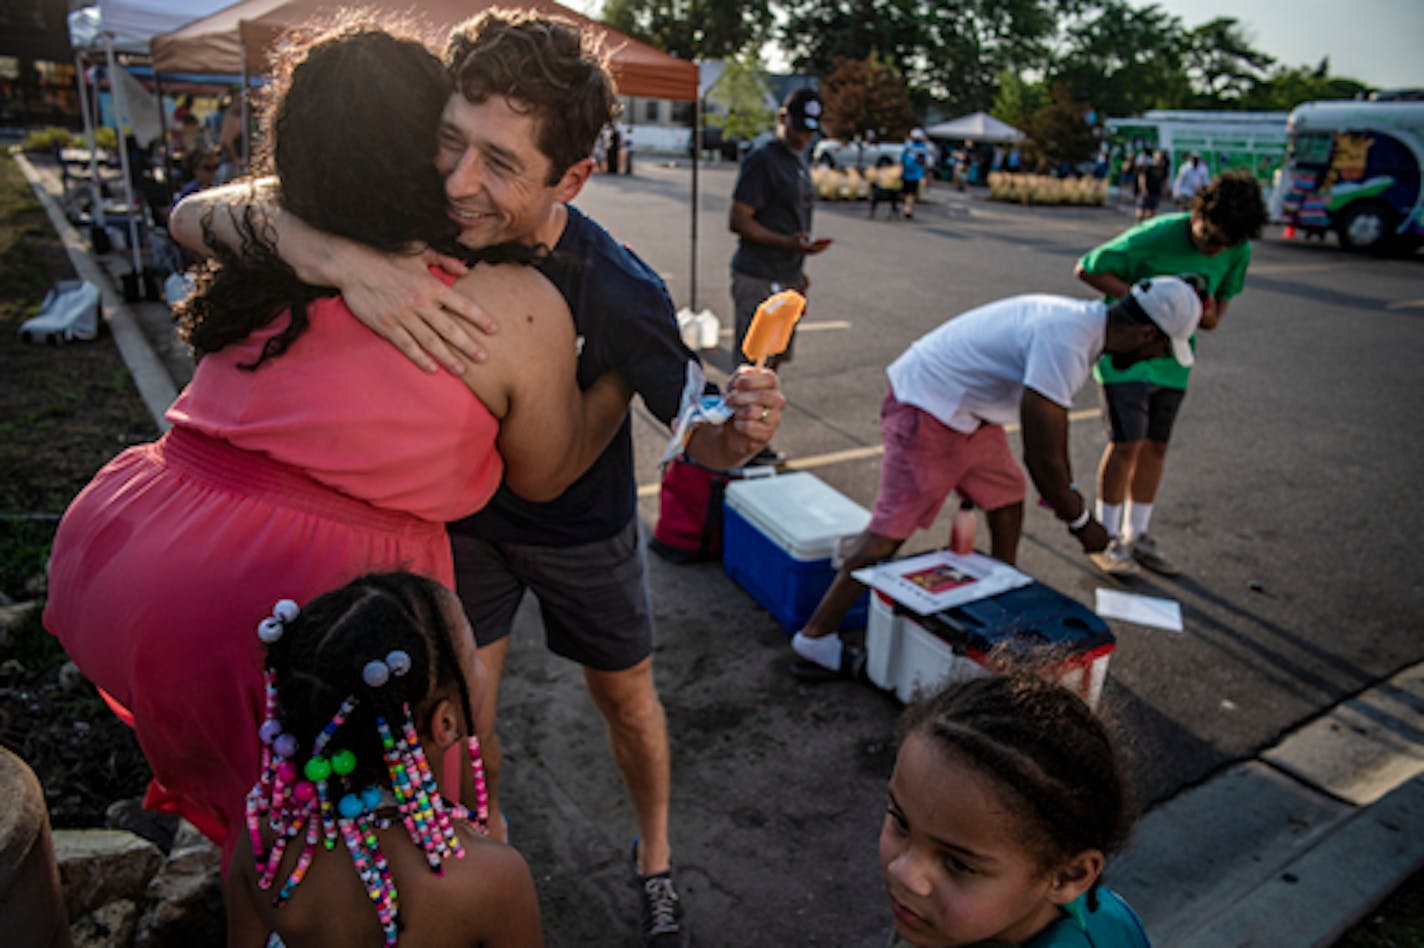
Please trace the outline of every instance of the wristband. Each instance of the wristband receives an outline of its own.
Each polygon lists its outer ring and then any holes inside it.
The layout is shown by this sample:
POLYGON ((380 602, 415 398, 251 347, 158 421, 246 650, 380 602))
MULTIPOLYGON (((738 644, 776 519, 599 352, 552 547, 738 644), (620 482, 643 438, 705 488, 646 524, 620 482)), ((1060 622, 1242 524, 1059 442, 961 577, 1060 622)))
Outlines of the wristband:
POLYGON ((1084 528, 1092 518, 1091 510, 1085 501, 1082 511, 1078 517, 1068 523, 1068 531, 1075 534, 1084 528))

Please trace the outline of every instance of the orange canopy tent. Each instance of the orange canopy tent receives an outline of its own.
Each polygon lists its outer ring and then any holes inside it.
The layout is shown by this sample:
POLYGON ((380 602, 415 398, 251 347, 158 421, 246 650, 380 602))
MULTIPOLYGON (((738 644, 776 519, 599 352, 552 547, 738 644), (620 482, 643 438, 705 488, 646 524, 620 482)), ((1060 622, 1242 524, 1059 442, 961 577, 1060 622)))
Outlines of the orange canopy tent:
MULTIPOLYGON (((171 32, 155 36, 149 41, 154 68, 157 73, 197 73, 256 76, 266 73, 268 53, 283 29, 317 18, 345 5, 404 15, 413 10, 409 0, 359 0, 343 4, 338 0, 243 0, 171 32)), ((620 95, 694 101, 698 98, 698 66, 670 55, 549 0, 426 0, 417 7, 416 20, 429 26, 438 47, 454 25, 490 7, 514 7, 567 18, 601 39, 610 56, 610 69, 620 95)))

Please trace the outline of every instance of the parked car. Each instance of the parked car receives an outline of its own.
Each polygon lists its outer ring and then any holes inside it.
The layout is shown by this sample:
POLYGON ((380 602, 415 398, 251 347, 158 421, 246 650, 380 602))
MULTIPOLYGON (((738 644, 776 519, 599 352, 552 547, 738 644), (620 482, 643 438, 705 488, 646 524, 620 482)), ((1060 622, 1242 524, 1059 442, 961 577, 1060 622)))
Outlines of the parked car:
MULTIPOLYGON (((818 166, 835 167, 838 171, 853 167, 862 168, 875 167, 883 156, 898 164, 904 145, 900 142, 846 143, 836 139, 826 138, 817 143, 812 149, 812 164, 818 166)), ((930 168, 936 167, 938 162, 937 147, 930 142, 931 161, 930 168)))

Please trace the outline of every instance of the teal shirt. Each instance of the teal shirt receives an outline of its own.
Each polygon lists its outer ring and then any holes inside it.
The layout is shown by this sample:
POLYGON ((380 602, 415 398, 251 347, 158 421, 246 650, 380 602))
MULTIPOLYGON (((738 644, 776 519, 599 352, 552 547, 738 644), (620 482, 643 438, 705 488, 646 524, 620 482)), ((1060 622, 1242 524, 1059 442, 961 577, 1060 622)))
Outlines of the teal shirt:
MULTIPOLYGON (((1089 913, 1085 894, 1064 907, 1064 914, 1060 919, 1017 948, 1151 948, 1142 921, 1122 898, 1104 886, 1098 886, 1098 910, 1089 913)), ((896 933, 892 933, 889 948, 914 948, 896 933)), ((968 948, 1016 948, 1003 942, 980 942, 968 948)))
MULTIPOLYGON (((1205 279, 1209 291, 1217 300, 1228 300, 1241 293, 1251 256, 1249 240, 1211 257, 1196 249, 1190 239, 1190 213, 1178 213, 1156 216, 1126 231, 1083 256, 1078 262, 1088 274, 1113 274, 1131 285, 1152 276, 1196 273, 1205 279)), ((1146 382, 1177 389, 1186 389, 1190 370, 1169 356, 1140 362, 1125 371, 1111 367, 1110 357, 1104 356, 1095 367, 1094 376, 1100 383, 1146 382)))

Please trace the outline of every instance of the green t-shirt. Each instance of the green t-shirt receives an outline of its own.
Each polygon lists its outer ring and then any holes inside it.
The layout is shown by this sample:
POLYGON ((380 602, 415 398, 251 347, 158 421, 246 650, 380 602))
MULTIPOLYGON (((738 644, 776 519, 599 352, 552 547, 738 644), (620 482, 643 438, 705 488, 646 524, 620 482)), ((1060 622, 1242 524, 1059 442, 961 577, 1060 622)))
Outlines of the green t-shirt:
MULTIPOLYGON (((1131 285, 1153 276, 1195 273, 1204 278, 1211 295, 1220 300, 1227 300, 1241 293, 1251 256, 1249 240, 1211 257, 1196 249, 1190 241, 1190 213, 1156 215, 1085 254, 1078 263, 1090 274, 1113 274, 1131 285)), ((1171 388, 1186 389, 1190 370, 1170 356, 1139 362, 1127 370, 1114 370, 1107 355, 1095 367, 1094 376, 1100 383, 1147 382, 1171 388)))

